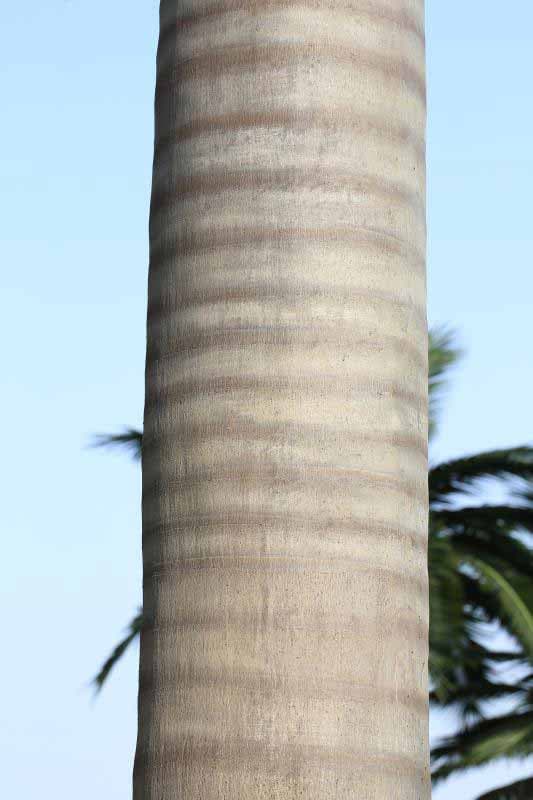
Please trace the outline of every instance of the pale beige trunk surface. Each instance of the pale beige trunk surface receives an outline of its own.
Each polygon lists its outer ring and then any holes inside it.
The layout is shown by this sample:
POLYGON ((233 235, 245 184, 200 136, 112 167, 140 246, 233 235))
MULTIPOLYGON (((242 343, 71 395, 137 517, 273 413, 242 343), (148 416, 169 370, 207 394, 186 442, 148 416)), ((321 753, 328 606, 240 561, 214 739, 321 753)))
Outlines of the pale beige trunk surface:
POLYGON ((142 635, 138 743, 134 775, 134 800, 428 800, 429 789, 427 741, 426 384, 424 137, 425 113, 423 0, 165 0, 161 3, 151 235, 145 440, 143 459, 144 606, 151 623, 142 635))

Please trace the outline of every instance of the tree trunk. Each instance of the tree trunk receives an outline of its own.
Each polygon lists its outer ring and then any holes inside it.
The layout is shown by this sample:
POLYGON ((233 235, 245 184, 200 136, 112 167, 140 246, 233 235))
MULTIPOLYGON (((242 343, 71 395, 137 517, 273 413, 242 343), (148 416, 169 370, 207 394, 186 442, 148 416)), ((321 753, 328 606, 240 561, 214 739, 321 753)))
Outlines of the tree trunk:
POLYGON ((429 796, 427 737, 427 535, 425 245, 425 100, 423 0, 162 0, 156 94, 156 136, 150 228, 150 260, 143 486, 144 609, 150 621, 141 638, 138 741, 134 772, 134 800, 426 800, 429 796))

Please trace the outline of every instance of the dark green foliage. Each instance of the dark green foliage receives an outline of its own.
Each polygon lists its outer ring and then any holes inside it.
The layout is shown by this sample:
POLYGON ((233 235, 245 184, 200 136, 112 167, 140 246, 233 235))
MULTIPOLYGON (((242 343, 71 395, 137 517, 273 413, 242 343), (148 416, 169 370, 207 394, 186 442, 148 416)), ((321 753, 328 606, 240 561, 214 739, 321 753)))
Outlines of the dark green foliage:
MULTIPOLYGON (((433 774, 436 780, 443 778, 456 771, 482 765, 502 757, 524 757, 533 753, 533 710, 521 711, 482 720, 465 728, 453 736, 445 739, 433 751, 434 762, 438 765, 433 774)), ((531 690, 531 675, 528 680, 531 690)))
MULTIPOLYGON (((461 728, 452 736, 438 743, 432 752, 433 778, 435 783, 453 773, 485 764, 502 757, 523 757, 533 753, 533 555, 531 547, 533 528, 533 506, 531 492, 533 481, 533 447, 520 447, 472 455, 437 465, 429 473, 430 509, 429 551, 430 595, 430 649, 431 701, 434 706, 454 708, 463 720, 461 728), (505 502, 495 505, 476 505, 472 503, 492 479, 507 496, 505 502), (509 651, 497 652, 488 647, 495 626, 507 633, 513 647, 509 651), (504 702, 505 712, 498 711, 504 702)), ((532 780, 485 795, 485 799, 531 797, 532 780)), ((433 356, 433 362, 442 370, 436 381, 442 386, 445 370, 454 363, 454 351, 449 340, 439 345, 450 348, 448 355, 433 356)))
POLYGON ((476 800, 531 800, 533 797, 533 778, 529 778, 489 792, 481 796, 476 800))
POLYGON ((93 681, 98 692, 101 689, 113 668, 123 655, 129 646, 139 634, 144 622, 144 617, 141 610, 133 620, 132 620, 127 629, 128 633, 119 643, 114 649, 108 658, 104 663, 93 681))
POLYGON ((482 453, 439 464, 430 471, 429 478, 430 499, 433 504, 449 503, 456 499, 454 495, 462 493, 474 493, 483 488, 483 482, 489 479, 507 481, 511 483, 510 488, 520 488, 533 479, 533 449, 529 447, 520 447, 509 449, 482 453))
POLYGON ((461 352, 455 344, 453 332, 446 328, 431 330, 429 336, 429 426, 430 439, 434 434, 437 427, 437 417, 442 399, 443 390, 446 384, 447 373, 451 369, 461 356, 461 352))
POLYGON ((94 442, 94 447, 118 447, 128 450, 135 460, 140 460, 142 447, 142 432, 136 429, 130 428, 126 428, 122 433, 109 435, 104 434, 96 436, 94 442))

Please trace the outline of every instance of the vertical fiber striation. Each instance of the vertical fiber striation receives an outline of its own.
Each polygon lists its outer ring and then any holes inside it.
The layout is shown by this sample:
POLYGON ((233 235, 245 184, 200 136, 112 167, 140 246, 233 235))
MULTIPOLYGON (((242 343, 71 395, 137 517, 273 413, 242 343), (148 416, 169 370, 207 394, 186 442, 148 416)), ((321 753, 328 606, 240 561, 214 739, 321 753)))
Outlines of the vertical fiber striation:
POLYGON ((138 743, 134 773, 134 800, 428 800, 427 733, 426 418, 425 211, 425 101, 423 0, 162 0, 157 76, 155 149, 151 219, 143 494, 144 607, 149 620, 141 640, 138 743))

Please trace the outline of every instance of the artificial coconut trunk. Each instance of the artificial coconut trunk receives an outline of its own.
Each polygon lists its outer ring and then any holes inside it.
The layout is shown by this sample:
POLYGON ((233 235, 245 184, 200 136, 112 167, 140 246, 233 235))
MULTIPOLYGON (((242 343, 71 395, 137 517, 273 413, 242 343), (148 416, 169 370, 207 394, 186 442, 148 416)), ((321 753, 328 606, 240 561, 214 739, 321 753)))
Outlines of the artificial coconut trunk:
POLYGON ((423 0, 162 0, 157 72, 143 468, 144 609, 148 621, 141 638, 138 744, 134 772, 134 800, 426 800, 429 796, 427 737, 426 423, 425 212, 424 138, 425 106, 423 0))

